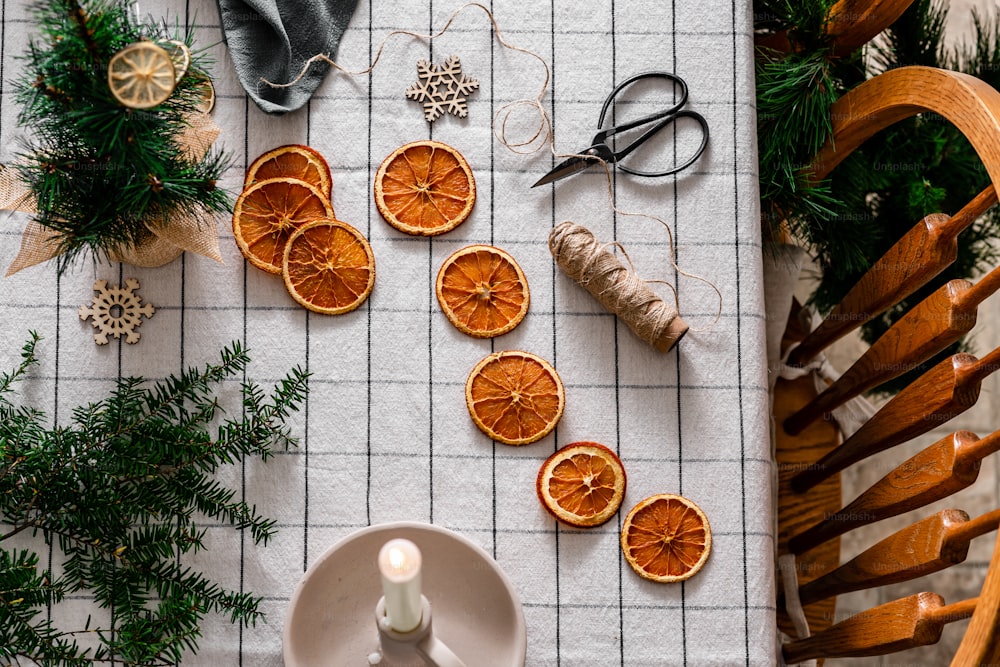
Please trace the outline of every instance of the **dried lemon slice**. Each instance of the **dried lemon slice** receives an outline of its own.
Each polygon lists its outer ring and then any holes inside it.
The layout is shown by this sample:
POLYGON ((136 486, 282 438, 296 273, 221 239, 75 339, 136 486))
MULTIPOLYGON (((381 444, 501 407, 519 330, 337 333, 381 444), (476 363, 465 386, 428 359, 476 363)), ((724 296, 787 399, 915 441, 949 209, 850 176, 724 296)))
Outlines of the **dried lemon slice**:
POLYGON ((214 109, 216 101, 216 94, 214 85, 210 79, 206 77, 199 77, 196 84, 200 94, 199 100, 196 106, 197 110, 207 114, 211 113, 214 109))
POLYGON ((174 67, 174 73, 175 85, 186 75, 191 63, 191 54, 187 45, 179 40, 166 40, 157 43, 168 53, 174 67))
POLYGON ((169 98, 175 88, 176 80, 174 65, 169 53, 163 48, 150 41, 143 41, 129 45, 118 52, 110 59, 108 73, 108 84, 113 96, 124 106, 134 109, 147 109, 157 106, 169 98))

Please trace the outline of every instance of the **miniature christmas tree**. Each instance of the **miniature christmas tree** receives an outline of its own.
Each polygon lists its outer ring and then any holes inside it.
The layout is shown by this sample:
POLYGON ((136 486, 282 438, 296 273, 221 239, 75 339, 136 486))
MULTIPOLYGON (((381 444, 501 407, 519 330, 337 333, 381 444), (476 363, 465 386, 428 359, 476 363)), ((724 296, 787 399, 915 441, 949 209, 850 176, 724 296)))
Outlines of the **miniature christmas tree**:
POLYGON ((183 216, 215 225, 211 215, 230 210, 229 196, 215 184, 226 167, 226 158, 216 151, 199 156, 183 139, 210 86, 202 57, 191 52, 192 34, 169 36, 165 27, 136 23, 129 5, 121 0, 43 0, 32 8, 39 32, 31 41, 16 96, 22 107, 18 122, 32 135, 14 166, 36 205, 35 221, 55 234, 53 242, 58 244, 60 271, 86 251, 100 257, 113 256, 146 243, 156 230, 183 216))

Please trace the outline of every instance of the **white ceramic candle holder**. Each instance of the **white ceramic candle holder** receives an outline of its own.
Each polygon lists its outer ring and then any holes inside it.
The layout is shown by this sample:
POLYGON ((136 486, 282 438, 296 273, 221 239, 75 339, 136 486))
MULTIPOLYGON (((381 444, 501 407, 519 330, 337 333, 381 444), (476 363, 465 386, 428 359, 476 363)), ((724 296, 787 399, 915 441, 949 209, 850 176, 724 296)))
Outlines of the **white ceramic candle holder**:
POLYGON ((285 667, 316 667, 322 665, 366 665, 370 659, 381 667, 433 665, 453 667, 455 658, 470 667, 524 667, 526 650, 526 631, 523 613, 516 591, 506 575, 485 551, 461 535, 433 525, 411 522, 374 525, 356 532, 332 546, 310 566, 292 595, 283 630, 283 654, 285 667), (423 617, 420 626, 410 633, 396 633, 385 622, 380 576, 377 561, 379 550, 392 537, 412 540, 422 552, 423 617))

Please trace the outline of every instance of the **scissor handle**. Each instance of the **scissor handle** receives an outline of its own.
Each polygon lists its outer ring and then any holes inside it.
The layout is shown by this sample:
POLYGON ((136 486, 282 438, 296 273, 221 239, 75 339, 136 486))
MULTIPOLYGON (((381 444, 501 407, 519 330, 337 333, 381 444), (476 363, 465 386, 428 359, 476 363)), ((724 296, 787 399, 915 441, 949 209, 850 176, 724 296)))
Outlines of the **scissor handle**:
POLYGON ((600 113, 598 127, 603 126, 606 115, 616 97, 623 89, 639 80, 651 78, 659 78, 668 80, 680 87, 681 92, 680 99, 670 108, 613 127, 599 130, 591 145, 606 144, 608 137, 656 121, 660 121, 620 151, 612 152, 612 159, 620 170, 635 175, 647 177, 656 177, 674 174, 688 167, 700 157, 707 145, 709 134, 708 124, 704 117, 694 111, 682 110, 688 99, 688 89, 685 81, 678 76, 668 72, 652 71, 634 75, 616 86, 605 101, 600 113), (702 140, 700 146, 686 162, 663 171, 652 172, 635 169, 619 164, 621 160, 657 133, 681 117, 694 118, 702 128, 702 140))
POLYGON ((681 97, 674 105, 669 108, 624 124, 601 130, 601 141, 614 134, 628 130, 677 112, 685 106, 688 96, 688 90, 686 82, 678 76, 671 73, 659 71, 651 71, 634 75, 621 83, 613 89, 604 102, 599 116, 598 129, 603 127, 607 112, 610 108, 614 100, 623 89, 640 80, 652 78, 660 78, 668 80, 679 86, 681 90, 681 97))

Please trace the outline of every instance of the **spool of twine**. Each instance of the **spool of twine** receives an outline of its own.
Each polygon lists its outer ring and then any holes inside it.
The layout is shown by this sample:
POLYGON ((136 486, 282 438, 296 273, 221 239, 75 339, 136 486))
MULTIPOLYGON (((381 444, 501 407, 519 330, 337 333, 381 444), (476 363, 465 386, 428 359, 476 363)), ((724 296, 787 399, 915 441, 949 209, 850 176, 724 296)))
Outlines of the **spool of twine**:
POLYGON ((621 319, 641 339, 661 352, 668 352, 688 330, 688 326, 679 315, 676 307, 663 301, 646 283, 624 265, 596 239, 590 231, 583 226, 567 221, 555 226, 549 236, 549 248, 557 264, 565 273, 597 299, 606 309, 621 319))

